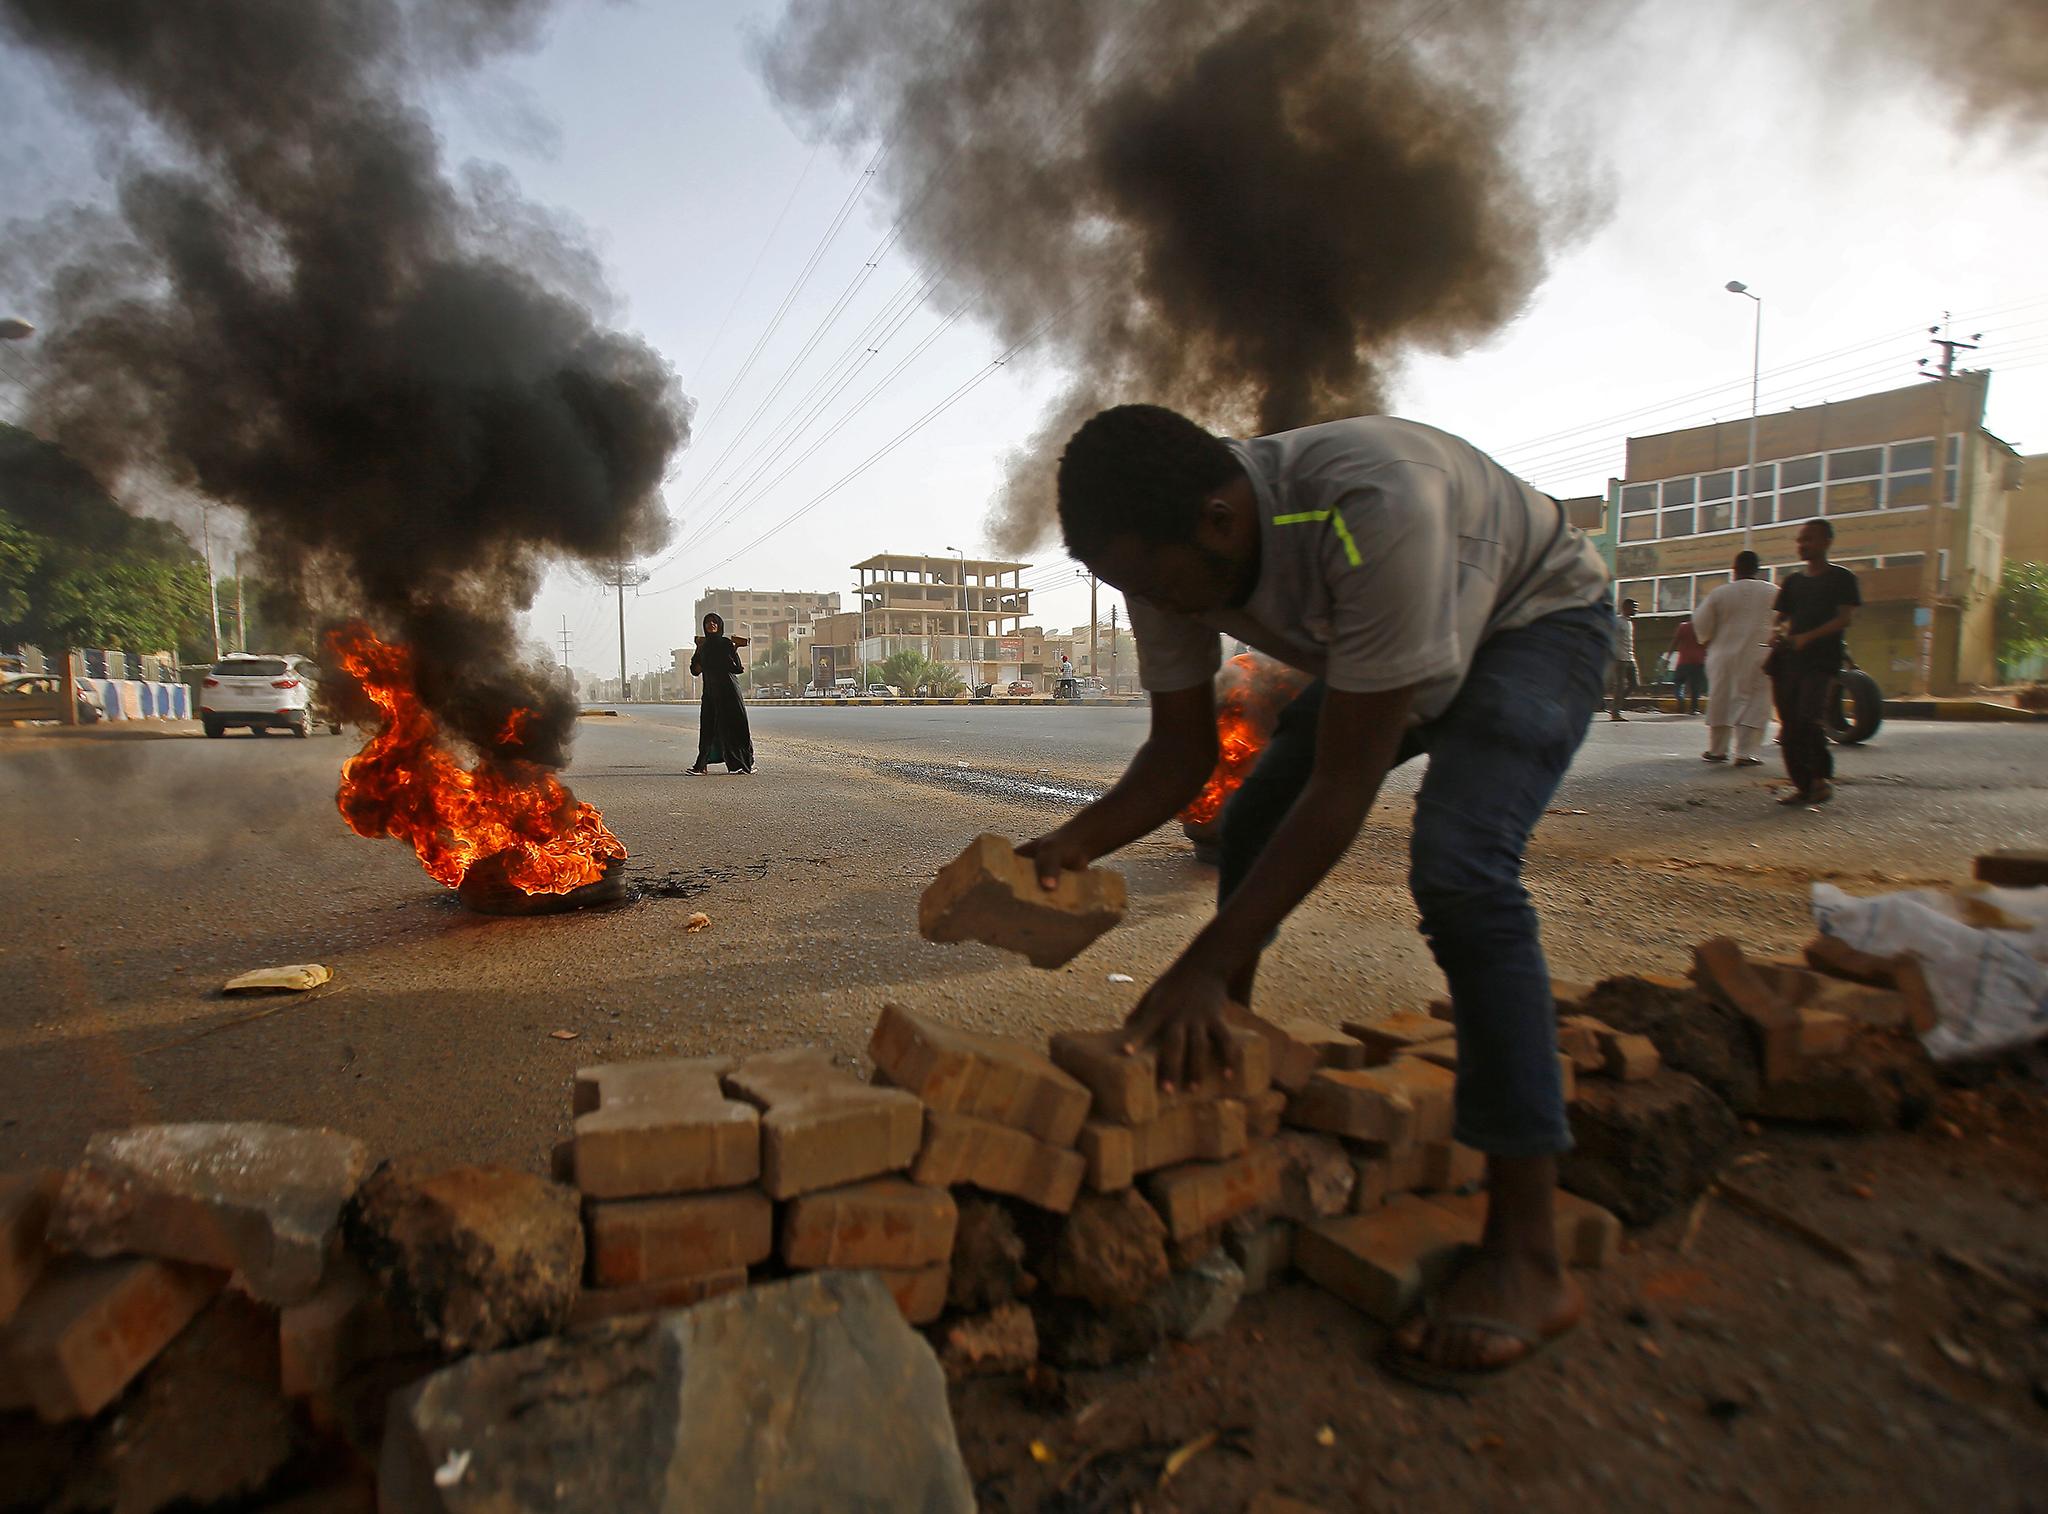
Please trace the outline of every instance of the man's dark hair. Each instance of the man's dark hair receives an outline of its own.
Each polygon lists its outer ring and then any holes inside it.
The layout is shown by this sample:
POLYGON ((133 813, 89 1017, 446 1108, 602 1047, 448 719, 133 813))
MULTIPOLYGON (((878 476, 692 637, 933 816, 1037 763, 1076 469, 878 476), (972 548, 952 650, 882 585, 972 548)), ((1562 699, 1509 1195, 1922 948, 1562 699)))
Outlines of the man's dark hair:
POLYGON ((1823 530, 1823 539, 1831 543, 1835 537, 1835 530, 1831 523, 1824 518, 1816 517, 1807 523, 1817 525, 1823 530))
POLYGON ((1740 551, 1734 560, 1734 570, 1738 577, 1755 576, 1760 566, 1760 559, 1757 553, 1751 550, 1740 551))
POLYGON ((1058 513, 1067 551, 1084 562, 1119 538, 1132 537, 1151 547, 1191 541, 1205 496, 1243 471, 1235 456, 1222 440, 1180 414, 1159 406, 1134 404, 1115 407, 1096 414, 1072 434, 1059 462, 1057 481, 1058 513))
POLYGON ((1620 603, 1620 607, 1624 609, 1633 609, 1638 608, 1637 601, 1632 598, 1623 598, 1620 603))

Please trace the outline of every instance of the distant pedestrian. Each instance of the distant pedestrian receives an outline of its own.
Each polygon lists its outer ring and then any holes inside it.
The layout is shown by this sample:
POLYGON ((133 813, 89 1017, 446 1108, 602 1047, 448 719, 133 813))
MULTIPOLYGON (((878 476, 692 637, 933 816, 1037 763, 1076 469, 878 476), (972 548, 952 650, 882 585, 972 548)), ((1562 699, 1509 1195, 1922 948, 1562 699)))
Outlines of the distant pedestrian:
POLYGON ((1692 621, 1697 636, 1706 644, 1708 746, 1702 757, 1708 762, 1727 762, 1732 735, 1735 767, 1761 765, 1757 753, 1770 717, 1771 686, 1763 666, 1769 647, 1777 591, 1769 581, 1759 577, 1758 554, 1745 550, 1734 558, 1732 581, 1713 590, 1697 609, 1692 621))
POLYGON ((1073 698, 1077 693, 1073 666, 1070 657, 1063 653, 1060 658, 1058 692, 1062 697, 1073 698))
POLYGON ((1672 649, 1674 688, 1679 714, 1697 715, 1708 688, 1708 674, 1705 650, 1692 618, 1682 619, 1677 628, 1672 649))
POLYGON ((749 724, 736 679, 743 670, 737 647, 747 643, 726 637, 721 616, 707 613, 690 662, 690 672, 703 678, 697 760, 688 773, 703 776, 711 763, 724 763, 729 773, 752 773, 755 764, 749 724))
POLYGON ((1613 658, 1609 673, 1608 690, 1611 721, 1622 721, 1622 703, 1634 693, 1639 683, 1634 620, 1638 603, 1630 597, 1621 601, 1614 623, 1613 642, 1613 658))
POLYGON ((1795 541, 1805 567, 1785 578, 1776 597, 1777 632, 1771 655, 1771 670, 1787 774, 1794 786, 1779 802, 1788 805, 1820 804, 1833 798, 1831 753, 1823 724, 1828 696, 1846 653, 1843 635, 1861 598, 1857 575, 1827 560, 1834 529, 1824 518, 1813 518, 1804 523, 1795 541))

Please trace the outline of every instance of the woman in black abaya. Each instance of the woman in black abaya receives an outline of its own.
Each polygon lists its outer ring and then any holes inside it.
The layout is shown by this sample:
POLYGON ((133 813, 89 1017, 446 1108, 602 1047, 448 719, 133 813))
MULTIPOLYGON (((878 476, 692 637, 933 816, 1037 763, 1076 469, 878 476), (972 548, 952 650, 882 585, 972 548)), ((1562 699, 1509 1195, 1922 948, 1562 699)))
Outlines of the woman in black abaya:
POLYGON ((692 775, 705 775, 709 764, 723 762, 730 773, 752 773, 754 765, 750 728, 736 680, 743 668, 737 650, 745 641, 726 638, 722 618, 715 614, 706 614, 690 665, 691 674, 703 677, 699 745, 696 764, 687 771, 692 775))

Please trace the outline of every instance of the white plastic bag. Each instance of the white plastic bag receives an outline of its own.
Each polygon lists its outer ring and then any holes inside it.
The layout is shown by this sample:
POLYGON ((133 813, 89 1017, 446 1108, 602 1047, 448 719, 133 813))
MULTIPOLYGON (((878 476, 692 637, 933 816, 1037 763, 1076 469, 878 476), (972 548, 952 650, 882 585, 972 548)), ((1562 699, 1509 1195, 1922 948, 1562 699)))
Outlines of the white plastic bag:
POLYGON ((1910 954, 1921 964, 1937 1014, 1937 1025, 1922 1038, 1929 1053, 1936 1061, 1962 1061, 2016 1049, 2048 1036, 2048 890, 1976 889, 1967 901, 1933 890, 1906 891, 1857 899, 1831 885, 1817 882, 1812 888, 1812 910, 1821 931, 1879 956, 1910 954), (2003 918, 2000 928, 1966 923, 1965 916, 2003 918))

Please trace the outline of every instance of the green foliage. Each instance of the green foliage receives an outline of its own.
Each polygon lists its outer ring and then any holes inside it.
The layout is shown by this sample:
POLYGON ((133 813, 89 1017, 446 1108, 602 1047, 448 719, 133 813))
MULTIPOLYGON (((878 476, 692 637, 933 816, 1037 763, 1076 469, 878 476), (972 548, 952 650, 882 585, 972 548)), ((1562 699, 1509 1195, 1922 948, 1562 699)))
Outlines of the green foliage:
POLYGON ((949 697, 966 691, 965 681, 950 666, 928 660, 920 650, 902 648, 879 665, 880 676, 872 679, 898 688, 908 695, 922 692, 937 697, 949 697))
POLYGON ((1996 649, 2000 663, 2015 663, 2034 654, 2048 653, 2048 564, 2007 561, 2005 566, 1994 610, 1996 649))
POLYGON ((42 560, 43 546, 41 539, 0 514, 0 624, 16 624, 27 618, 31 604, 31 586, 42 560))
POLYGON ((771 685, 791 685, 791 643, 787 640, 778 640, 771 645, 763 655, 748 666, 748 686, 755 688, 771 685))

